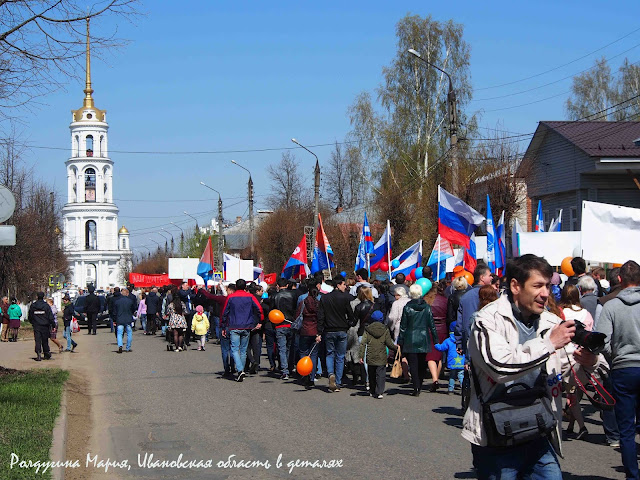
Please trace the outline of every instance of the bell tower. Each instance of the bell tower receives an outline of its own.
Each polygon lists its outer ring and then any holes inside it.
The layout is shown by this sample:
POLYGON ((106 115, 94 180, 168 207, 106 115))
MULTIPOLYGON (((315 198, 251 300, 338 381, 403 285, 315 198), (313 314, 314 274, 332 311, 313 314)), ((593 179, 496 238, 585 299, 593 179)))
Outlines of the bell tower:
POLYGON ((87 19, 86 64, 86 77, 83 104, 81 108, 72 111, 72 121, 70 125, 71 143, 71 155, 65 163, 68 182, 68 199, 63 209, 64 248, 68 256, 74 284, 80 288, 92 283, 99 289, 124 283, 124 279, 120 279, 120 261, 123 256, 130 263, 131 252, 127 241, 125 250, 118 242, 118 208, 113 202, 113 161, 109 158, 108 143, 108 125, 106 121, 106 110, 99 110, 94 103, 91 79, 89 19, 87 19))

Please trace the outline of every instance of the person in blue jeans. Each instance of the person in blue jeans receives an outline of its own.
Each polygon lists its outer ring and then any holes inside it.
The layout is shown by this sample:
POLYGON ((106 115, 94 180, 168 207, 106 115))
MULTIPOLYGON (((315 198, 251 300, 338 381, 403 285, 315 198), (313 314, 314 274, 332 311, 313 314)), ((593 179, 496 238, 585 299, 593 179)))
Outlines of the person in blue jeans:
POLYGON ((121 290, 121 296, 115 297, 113 302, 117 329, 117 335, 118 353, 122 353, 123 349, 123 334, 126 329, 127 337, 126 352, 131 352, 132 331, 132 327, 131 325, 135 308, 133 301, 129 297, 129 292, 126 288, 121 290))
POLYGON ((456 323, 454 320, 449 327, 450 333, 449 337, 444 342, 435 345, 435 349, 442 352, 447 351, 447 366, 449 370, 449 377, 448 394, 453 393, 455 388, 455 382, 457 378, 461 387, 464 379, 464 373, 465 357, 457 352, 456 341, 454 334, 456 323))
POLYGON ((345 278, 341 275, 337 275, 334 279, 335 287, 333 291, 321 297, 319 303, 316 341, 319 342, 324 337, 326 348, 326 355, 327 371, 329 375, 329 392, 340 392, 347 344, 347 330, 357 323, 351 305, 352 296, 346 290, 345 278))
POLYGON ((67 341, 67 346, 66 351, 73 352, 77 346, 76 342, 72 340, 71 321, 72 323, 74 309, 69 295, 67 293, 63 298, 62 302, 63 308, 64 335, 67 341))
POLYGON ((611 380, 615 401, 615 414, 620 437, 620 448, 626 479, 640 479, 637 457, 636 434, 637 414, 640 403, 640 265, 633 261, 628 261, 620 267, 619 277, 622 288, 617 297, 606 302, 598 320, 597 327, 600 332, 606 335, 604 352, 611 365, 611 380))
POLYGON ((228 296, 222 315, 222 334, 223 338, 229 338, 231 354, 234 360, 238 373, 236 377, 236 382, 242 382, 246 376, 244 369, 247 353, 247 347, 251 330, 261 328, 261 324, 264 318, 262 308, 255 296, 246 291, 246 281, 240 278, 236 283, 236 291, 232 294, 228 296))

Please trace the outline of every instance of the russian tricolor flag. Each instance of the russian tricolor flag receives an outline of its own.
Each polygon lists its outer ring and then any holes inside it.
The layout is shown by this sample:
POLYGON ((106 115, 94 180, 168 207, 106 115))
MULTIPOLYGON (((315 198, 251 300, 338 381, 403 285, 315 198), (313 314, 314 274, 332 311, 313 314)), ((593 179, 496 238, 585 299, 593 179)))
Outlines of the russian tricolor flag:
POLYGON ((367 216, 365 211, 363 226, 354 271, 356 271, 361 268, 365 268, 370 269, 369 264, 369 255, 374 253, 374 246, 368 221, 367 216))
POLYGON ((421 265, 422 257, 422 239, 407 249, 396 258, 400 263, 399 268, 392 270, 392 278, 396 276, 397 274, 402 273, 408 276, 411 271, 421 265))
POLYGON ((506 267, 506 250, 505 227, 505 211, 503 210, 498 224, 496 230, 496 234, 498 245, 495 256, 495 260, 496 268, 501 274, 506 267))
POLYGON ((469 272, 473 273, 477 265, 477 255, 475 239, 475 233, 473 233, 469 239, 469 247, 464 249, 464 269, 469 272))
POLYGON ((390 223, 387 219, 387 226, 381 237, 374 247, 373 254, 370 260, 371 271, 378 270, 380 269, 380 264, 387 262, 390 266, 391 262, 391 242, 390 223))
POLYGON ((435 277, 438 282, 446 276, 446 260, 454 256, 454 253, 450 243, 446 239, 442 239, 439 235, 434 245, 434 247, 427 262, 427 266, 430 266, 436 273, 435 277))
POLYGON ((303 235, 302 239, 283 268, 282 273, 282 277, 289 279, 292 278, 298 278, 302 279, 307 277, 309 274, 309 268, 307 264, 307 258, 306 239, 303 235))
POLYGON ((442 237, 448 240, 453 244, 457 244, 469 249, 470 243, 470 238, 475 230, 485 219, 485 217, 461 200, 448 192, 439 186, 438 189, 438 207, 439 211, 438 232, 442 237))
POLYGON ((325 270, 329 270, 335 266, 333 260, 333 252, 330 244, 324 230, 320 214, 318 214, 319 226, 316 237, 315 246, 313 253, 311 268, 311 273, 314 274, 319 271, 325 270))

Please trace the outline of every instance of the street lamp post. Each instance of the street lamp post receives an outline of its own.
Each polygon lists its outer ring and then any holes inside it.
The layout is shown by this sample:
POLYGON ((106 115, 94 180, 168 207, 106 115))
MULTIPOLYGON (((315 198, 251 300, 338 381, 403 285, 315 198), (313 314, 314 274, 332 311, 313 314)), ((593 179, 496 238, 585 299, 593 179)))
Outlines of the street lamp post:
POLYGON ((217 264, 219 269, 223 267, 224 261, 224 236, 223 229, 224 231, 223 218, 223 203, 221 197, 220 192, 201 181, 200 184, 205 187, 213 191, 218 194, 218 231, 217 254, 217 264))
MULTIPOLYGON (((316 159, 316 163, 314 171, 314 197, 315 201, 314 206, 314 226, 313 243, 317 235, 318 225, 319 203, 320 176, 320 172, 319 161, 317 155, 306 147, 300 143, 294 138, 290 140, 313 155, 316 159)), ((308 254, 311 259, 312 252, 311 250, 308 254)))
POLYGON ((169 222, 173 225, 181 230, 181 234, 180 249, 180 254, 182 254, 183 247, 184 243, 184 230, 176 224, 173 222, 169 222))
POLYGON ((234 160, 231 160, 232 163, 238 166, 243 169, 249 173, 248 190, 249 214, 250 244, 251 256, 252 260, 255 260, 254 233, 254 216, 253 209, 254 203, 253 196, 254 198, 253 183, 251 173, 248 169, 238 163, 234 160))
POLYGON ((195 220, 196 223, 195 228, 196 234, 199 231, 198 222, 197 218, 189 214, 188 212, 184 211, 183 213, 191 218, 195 220))
POLYGON ((156 241, 151 238, 147 238, 158 245, 158 252, 162 251, 161 250, 161 245, 156 241))
POLYGON ((450 135, 450 142, 452 169, 452 193, 457 196, 458 178, 458 173, 457 144, 458 140, 457 135, 457 125, 458 121, 457 114, 457 103, 456 96, 451 77, 447 72, 425 59, 414 49, 409 49, 408 52, 423 62, 441 72, 448 77, 449 85, 447 99, 448 115, 448 119, 450 135))
POLYGON ((168 237, 166 237, 162 234, 159 232, 155 232, 162 236, 165 240, 165 255, 168 255, 168 237))
POLYGON ((171 236, 171 251, 173 255, 174 247, 174 238, 172 234, 169 231, 162 227, 161 230, 162 230, 171 236))

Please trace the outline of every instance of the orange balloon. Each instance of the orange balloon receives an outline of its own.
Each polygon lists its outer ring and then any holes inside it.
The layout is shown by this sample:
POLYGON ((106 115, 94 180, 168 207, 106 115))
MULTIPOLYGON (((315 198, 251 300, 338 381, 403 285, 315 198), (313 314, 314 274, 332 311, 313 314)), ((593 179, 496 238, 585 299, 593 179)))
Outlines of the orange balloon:
POLYGON ((612 268, 618 268, 622 267, 623 264, 618 263, 614 263, 613 265, 612 263, 612 268))
POLYGON ((472 273, 467 271, 463 271, 464 273, 462 274, 465 278, 466 279, 469 286, 473 285, 474 283, 474 277, 472 273))
POLYGON ((455 266, 453 270, 453 278, 455 278, 464 275, 464 268, 461 266, 455 266))
POLYGON ((312 360, 310 356, 305 356, 298 361, 296 369, 298 373, 302 376, 307 376, 312 372, 313 368, 313 364, 312 360))
POLYGON ((281 311, 277 309, 274 309, 269 312, 269 321, 274 324, 278 324, 282 323, 285 319, 284 315, 281 311))
POLYGON ((561 265, 561 269, 564 274, 569 277, 573 276, 575 274, 573 269, 571 265, 571 261, 574 257, 567 257, 562 260, 561 265))

